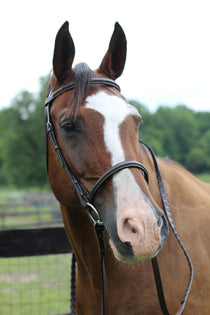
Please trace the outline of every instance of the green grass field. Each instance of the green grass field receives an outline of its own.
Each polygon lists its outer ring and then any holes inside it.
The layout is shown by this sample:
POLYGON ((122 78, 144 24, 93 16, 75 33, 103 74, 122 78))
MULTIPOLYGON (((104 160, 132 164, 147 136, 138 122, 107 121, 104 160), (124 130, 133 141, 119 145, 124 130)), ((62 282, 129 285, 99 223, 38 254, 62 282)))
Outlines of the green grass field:
POLYGON ((71 254, 63 254, 61 255, 37 256, 33 257, 15 258, 0 258, 0 315, 39 315, 64 314, 69 313, 70 285, 70 270, 71 254))

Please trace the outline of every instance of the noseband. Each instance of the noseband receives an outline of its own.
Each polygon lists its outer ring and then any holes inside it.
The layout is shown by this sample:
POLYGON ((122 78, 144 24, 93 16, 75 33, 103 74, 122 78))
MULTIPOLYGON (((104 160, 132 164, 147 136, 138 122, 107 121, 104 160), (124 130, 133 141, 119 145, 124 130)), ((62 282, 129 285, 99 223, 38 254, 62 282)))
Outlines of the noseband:
MULTIPOLYGON (((105 251, 103 241, 103 232, 104 224, 97 209, 93 206, 92 202, 96 194, 106 181, 121 170, 129 168, 136 168, 140 169, 143 176, 148 184, 148 172, 144 165, 136 161, 123 161, 115 165, 109 169, 97 180, 90 193, 72 172, 68 166, 65 160, 60 147, 57 141, 50 115, 50 107, 55 99, 62 94, 75 88, 75 82, 71 82, 50 93, 46 99, 45 104, 46 131, 50 138, 54 148, 60 160, 62 166, 66 171, 71 182, 77 193, 79 199, 82 205, 87 211, 89 217, 94 226, 99 244, 101 259, 101 272, 103 296, 103 315, 108 315, 108 298, 104 260, 105 251)), ((186 257, 190 270, 190 278, 186 292, 176 315, 180 315, 183 311, 190 291, 193 279, 193 266, 190 258, 179 237, 174 225, 162 178, 156 158, 151 148, 147 144, 143 143, 150 152, 154 163, 159 188, 165 213, 172 230, 178 242, 186 257)), ((157 259, 155 256, 152 260, 152 264, 155 280, 157 292, 161 309, 164 315, 169 315, 166 304, 157 259)), ((120 93, 120 87, 116 82, 110 79, 106 78, 92 77, 90 83, 90 84, 94 85, 96 84, 105 85, 116 88, 120 93)), ((75 258, 73 254, 72 273, 72 281, 71 286, 72 290, 71 295, 71 315, 75 315, 75 258)))

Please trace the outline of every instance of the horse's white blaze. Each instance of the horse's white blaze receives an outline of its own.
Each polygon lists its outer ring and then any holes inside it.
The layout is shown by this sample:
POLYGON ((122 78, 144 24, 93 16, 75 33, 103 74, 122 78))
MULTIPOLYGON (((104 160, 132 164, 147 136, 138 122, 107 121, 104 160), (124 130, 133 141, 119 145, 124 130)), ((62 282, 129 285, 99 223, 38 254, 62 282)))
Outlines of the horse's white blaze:
MULTIPOLYGON (((125 220, 131 219, 136 225, 140 226, 140 234, 144 237, 145 234, 150 234, 154 227, 148 222, 156 222, 154 214, 152 210, 152 205, 147 201, 145 196, 138 185, 130 169, 124 169, 124 170, 116 174, 113 178, 115 193, 115 201, 117 205, 117 210, 118 232, 122 241, 132 241, 132 239, 122 239, 128 236, 123 232, 125 220)), ((96 94, 88 97, 86 101, 86 108, 92 109, 100 113, 104 118, 104 142, 107 150, 111 155, 111 162, 112 166, 120 162, 125 160, 125 156, 120 136, 120 126, 125 119, 130 115, 139 115, 138 111, 121 98, 116 96, 107 94, 104 92, 100 92, 96 94)), ((148 245, 146 240, 141 239, 142 245, 150 251, 150 244, 148 245)), ((132 243, 136 243, 134 240, 132 243)))
MULTIPOLYGON (((94 95, 88 97, 86 101, 86 108, 92 109, 100 113, 104 118, 104 140, 106 147, 107 151, 111 154, 111 160, 112 166, 116 164, 125 160, 125 156, 123 148, 120 137, 120 131, 119 133, 121 123, 125 120, 128 115, 139 115, 138 111, 132 106, 122 99, 116 96, 108 94, 101 91, 94 95)), ((118 187, 126 187, 126 190, 134 186, 138 190, 137 185, 133 176, 129 169, 122 171, 114 177, 115 185, 118 187)))
MULTIPOLYGON (((111 160, 112 166, 116 164, 125 160, 125 156, 123 148, 120 137, 120 133, 119 131, 121 123, 125 120, 128 115, 139 115, 138 111, 124 100, 123 99, 113 95, 111 95, 101 91, 98 93, 87 98, 87 102, 86 107, 94 110, 100 113, 104 118, 104 140, 106 147, 107 151, 111 153, 111 160)), ((114 180, 115 186, 119 187, 119 186, 128 188, 129 187, 133 187, 134 185, 137 190, 137 185, 133 176, 130 170, 124 170, 124 172, 119 172, 118 176, 114 176, 114 180)), ((120 194, 121 196, 123 195, 118 193, 118 200, 120 194)))
POLYGON ((98 112, 103 116, 105 121, 104 124, 104 140, 106 147, 107 151, 111 153, 111 158, 112 166, 120 162, 125 160, 125 157, 121 141, 119 132, 119 128, 121 124, 125 119, 129 115, 139 115, 138 111, 132 106, 122 99, 116 96, 108 94, 104 92, 100 92, 87 98, 87 102, 86 107, 94 110, 98 112))

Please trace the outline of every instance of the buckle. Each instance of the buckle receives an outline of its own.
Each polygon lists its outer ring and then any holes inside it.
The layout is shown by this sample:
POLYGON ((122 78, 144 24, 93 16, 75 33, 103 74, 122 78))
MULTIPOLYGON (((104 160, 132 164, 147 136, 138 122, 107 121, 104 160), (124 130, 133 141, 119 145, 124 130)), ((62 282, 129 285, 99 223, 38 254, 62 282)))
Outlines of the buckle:
POLYGON ((102 226, 104 225, 97 210, 91 203, 87 202, 85 206, 86 210, 87 208, 87 213, 91 221, 94 225, 95 226, 97 225, 102 226))

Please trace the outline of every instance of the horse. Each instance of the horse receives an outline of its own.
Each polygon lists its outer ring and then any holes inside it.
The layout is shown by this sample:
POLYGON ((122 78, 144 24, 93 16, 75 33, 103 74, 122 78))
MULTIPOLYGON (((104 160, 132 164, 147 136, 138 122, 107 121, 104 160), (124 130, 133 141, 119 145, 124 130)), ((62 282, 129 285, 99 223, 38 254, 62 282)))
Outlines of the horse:
MULTIPOLYGON (((56 35, 53 59, 53 70, 50 80, 50 93, 46 100, 47 152, 47 160, 48 178, 53 192, 60 204, 65 230, 74 253, 76 261, 76 315, 95 315, 104 314, 102 267, 99 244, 102 240, 105 253, 103 261, 106 274, 108 313, 112 315, 157 315, 162 314, 154 279, 151 260, 158 257, 159 269, 168 314, 176 314, 186 289, 189 277, 189 266, 169 223, 170 215, 167 217, 158 183, 155 164, 151 152, 146 145, 138 140, 138 131, 142 118, 138 111, 123 98, 116 80, 122 73, 125 65, 127 45, 126 37, 120 24, 116 22, 108 48, 98 69, 92 71, 84 62, 72 67, 76 50, 69 29, 69 24, 65 21, 56 35), (98 241, 95 227, 102 227, 98 241)), ((194 278, 184 311, 184 315, 210 315, 210 185, 200 181, 179 164, 168 159, 157 158, 156 162, 160 172, 174 224, 181 239, 191 258, 194 268, 194 278)))

